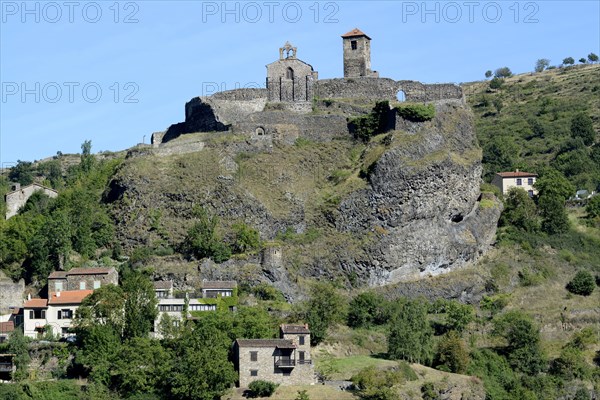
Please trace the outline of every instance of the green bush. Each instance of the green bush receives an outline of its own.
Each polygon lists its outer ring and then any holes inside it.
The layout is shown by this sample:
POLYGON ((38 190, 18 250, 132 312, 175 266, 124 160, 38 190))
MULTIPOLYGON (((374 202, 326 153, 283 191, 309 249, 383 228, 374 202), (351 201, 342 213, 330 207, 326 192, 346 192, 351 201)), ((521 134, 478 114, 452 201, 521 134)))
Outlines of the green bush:
POLYGON ((257 380, 250 383, 249 386, 250 393, 249 396, 254 398, 257 397, 270 397, 274 393, 278 386, 279 385, 272 382, 261 380, 257 380))
POLYGON ((571 281, 567 284, 566 289, 570 292, 579 295, 588 296, 594 291, 595 285, 595 281, 593 276, 589 272, 585 271, 579 271, 571 281))
POLYGON ((395 107, 396 112, 403 118, 410 121, 415 122, 423 122, 431 120, 435 117, 435 109, 434 105, 430 103, 431 104, 405 104, 399 105, 395 107))
POLYGON ((369 115, 353 118, 348 121, 349 128, 356 138, 360 139, 366 143, 371 137, 384 132, 388 131, 388 123, 390 108, 388 101, 381 101, 376 103, 369 115))

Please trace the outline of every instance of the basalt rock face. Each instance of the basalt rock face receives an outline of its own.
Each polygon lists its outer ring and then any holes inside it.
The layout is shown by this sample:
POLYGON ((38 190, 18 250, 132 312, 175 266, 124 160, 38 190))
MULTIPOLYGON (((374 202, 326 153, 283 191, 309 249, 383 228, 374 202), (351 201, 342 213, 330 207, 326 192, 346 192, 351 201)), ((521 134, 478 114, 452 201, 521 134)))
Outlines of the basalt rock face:
POLYGON ((399 145, 389 147, 372 167, 368 176, 369 187, 351 195, 340 204, 340 217, 336 221, 337 229, 362 235, 370 231, 380 232, 379 239, 368 248, 369 259, 367 263, 370 284, 375 285, 442 273, 474 260, 485 251, 494 239, 496 224, 501 210, 500 205, 489 199, 482 204, 479 189, 482 169, 481 156, 473 130, 471 115, 467 110, 455 104, 442 104, 437 106, 437 116, 430 126, 419 128, 412 134, 393 139, 399 145))
MULTIPOLYGON (((111 183, 105 195, 117 224, 117 234, 125 248, 167 246, 177 250, 193 220, 193 208, 200 205, 221 219, 223 239, 232 240, 230 227, 241 221, 256 229, 272 253, 234 258, 221 265, 195 260, 198 273, 205 279, 225 278, 251 282, 268 281, 281 289, 289 299, 296 297, 298 278, 341 279, 349 285, 360 284, 374 286, 411 280, 450 271, 477 259, 493 242, 501 205, 493 196, 480 193, 481 173, 481 152, 474 135, 471 112, 459 100, 436 103, 436 116, 432 121, 415 123, 396 117, 395 130, 363 146, 348 134, 341 136, 339 114, 332 115, 331 139, 326 141, 326 129, 318 129, 319 141, 310 137, 290 143, 284 133, 255 135, 229 131, 188 135, 185 143, 174 142, 129 157, 111 183), (201 150, 178 154, 176 150, 187 147, 201 150), (203 146, 191 146, 194 139, 203 146)), ((318 117, 326 121, 325 109, 318 117)))

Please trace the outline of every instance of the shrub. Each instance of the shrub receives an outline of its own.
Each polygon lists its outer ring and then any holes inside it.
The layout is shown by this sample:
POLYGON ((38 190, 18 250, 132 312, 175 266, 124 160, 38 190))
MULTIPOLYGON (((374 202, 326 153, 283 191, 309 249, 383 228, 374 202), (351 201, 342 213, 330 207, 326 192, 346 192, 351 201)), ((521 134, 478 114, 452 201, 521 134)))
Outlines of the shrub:
POLYGON ((466 370, 470 359, 468 351, 465 343, 456 332, 451 331, 444 337, 439 342, 434 364, 438 370, 446 370, 450 372, 463 374, 466 370))
POLYGON ((410 121, 415 122, 421 122, 428 121, 434 118, 435 114, 435 108, 433 104, 403 104, 395 107, 396 112, 403 118, 410 121))
POLYGON ((270 397, 274 393, 278 386, 279 385, 272 382, 261 380, 257 380, 250 383, 249 386, 250 393, 250 397, 270 397))
POLYGON ((586 210, 588 218, 593 218, 600 217, 600 196, 596 196, 592 197, 588 202, 586 206, 586 210))
POLYGON ((370 114, 363 116, 350 119, 348 123, 350 131, 354 134, 354 136, 366 142, 373 136, 388 131, 388 119, 390 108, 388 101, 381 101, 376 103, 370 114))
POLYGON ((489 86, 492 89, 499 89, 503 86, 504 82, 504 80, 500 78, 496 77, 490 81, 489 86))
POLYGON ((579 271, 571 281, 567 284, 566 289, 571 293, 579 295, 588 296, 592 293, 595 287, 595 281, 593 276, 589 272, 585 271, 579 271))

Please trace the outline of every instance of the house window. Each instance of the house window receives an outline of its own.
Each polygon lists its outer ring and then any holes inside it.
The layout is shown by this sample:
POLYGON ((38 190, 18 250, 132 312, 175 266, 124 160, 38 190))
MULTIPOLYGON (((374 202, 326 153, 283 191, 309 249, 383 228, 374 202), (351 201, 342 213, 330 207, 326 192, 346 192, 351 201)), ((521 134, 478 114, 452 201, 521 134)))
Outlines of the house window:
POLYGON ((516 180, 516 184, 517 186, 521 186, 522 184, 522 180, 521 178, 517 178, 516 180))
POLYGON ((45 319, 46 317, 46 310, 42 310, 36 309, 34 310, 30 310, 29 313, 29 318, 32 319, 45 319))
POLYGON ((256 351, 251 351, 250 354, 250 361, 257 361, 258 357, 258 352, 256 351))
POLYGON ((304 345, 305 343, 305 336, 301 335, 300 337, 299 335, 299 343, 300 345, 304 345))
POLYGON ((63 282, 61 281, 59 282, 55 282, 55 290, 56 292, 60 292, 60 291, 64 290, 63 287, 63 282))
POLYGON ((303 351, 299 351, 299 362, 302 364, 304 362, 305 358, 305 352, 303 351))
POLYGON ((531 196, 531 199, 534 195, 534 194, 533 190, 528 190, 528 194, 530 198, 531 196))
POLYGON ((355 40, 351 41, 351 48, 352 50, 356 50, 357 48, 357 42, 358 41, 355 40))
POLYGON ((79 287, 80 290, 85 290, 86 288, 86 283, 85 281, 81 281, 79 287))
POLYGON ((93 288, 96 289, 100 288, 101 286, 101 282, 99 281, 94 281, 93 284, 93 288))
POLYGON ((178 320, 173 320, 173 326, 175 327, 179 327, 180 325, 180 321, 178 320))
POLYGON ((533 178, 528 178, 528 185, 533 185, 534 181, 533 182, 533 178))
POLYGON ((258 370, 250 370, 250 376, 255 377, 259 376, 258 375, 258 370))

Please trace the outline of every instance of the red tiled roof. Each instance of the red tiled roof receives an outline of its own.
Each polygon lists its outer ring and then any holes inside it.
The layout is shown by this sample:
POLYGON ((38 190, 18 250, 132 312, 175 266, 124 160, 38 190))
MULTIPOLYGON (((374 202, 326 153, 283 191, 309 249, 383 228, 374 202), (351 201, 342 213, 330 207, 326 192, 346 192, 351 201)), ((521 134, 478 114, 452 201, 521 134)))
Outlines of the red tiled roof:
POLYGON ((284 339, 237 339, 236 342, 240 348, 254 347, 289 348, 296 348, 292 341, 284 339))
POLYGON ((287 333, 294 334, 310 334, 310 330, 308 329, 308 325, 304 324, 305 325, 291 324, 282 324, 280 327, 282 333, 287 334, 287 333))
POLYGON ((23 308, 46 308, 48 303, 47 299, 35 298, 25 302, 23 308))
POLYGON ((238 286, 236 281, 203 281, 202 284, 202 288, 205 289, 232 289, 238 286))
POLYGON ((48 277, 48 279, 66 279, 67 273, 66 271, 53 271, 48 277))
POLYGON ((74 268, 70 270, 65 274, 69 276, 74 275, 87 275, 106 274, 110 273, 113 268, 105 268, 98 267, 94 268, 74 268))
POLYGON ((93 293, 93 290, 75 290, 71 291, 52 292, 49 299, 48 304, 54 305, 55 304, 80 304, 84 298, 93 293))
POLYGON ((368 39, 371 40, 371 38, 363 32, 357 28, 354 29, 341 36, 342 38, 346 38, 355 37, 364 36, 368 39))
POLYGON ((10 321, 6 322, 0 322, 0 333, 4 333, 13 332, 14 330, 14 323, 13 321, 10 321))
POLYGON ((513 172, 500 172, 496 174, 500 176, 503 178, 508 178, 527 177, 537 177, 538 175, 534 173, 524 172, 520 171, 517 171, 513 172))

